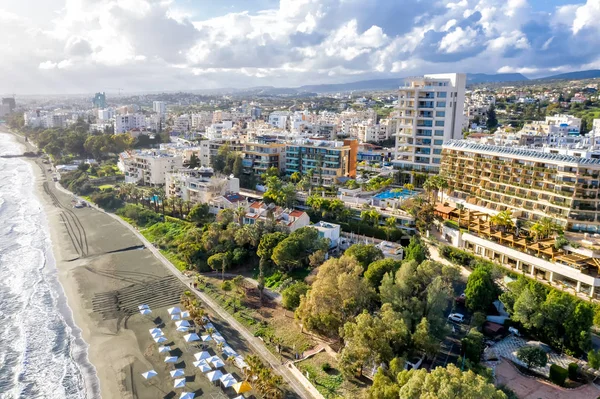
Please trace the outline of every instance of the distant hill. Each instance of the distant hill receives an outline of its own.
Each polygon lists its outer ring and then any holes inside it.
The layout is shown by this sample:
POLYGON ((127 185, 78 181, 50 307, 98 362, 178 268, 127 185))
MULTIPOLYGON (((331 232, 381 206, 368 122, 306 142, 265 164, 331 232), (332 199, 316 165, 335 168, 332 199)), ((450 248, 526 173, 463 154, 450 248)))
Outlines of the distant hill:
POLYGON ((530 79, 519 73, 511 73, 491 74, 487 74, 475 73, 473 74, 467 74, 467 83, 470 84, 488 83, 505 82, 511 82, 526 81, 530 79))
POLYGON ((535 80, 576 80, 587 79, 600 78, 600 70, 587 70, 583 71, 579 71, 560 74, 541 78, 535 80))

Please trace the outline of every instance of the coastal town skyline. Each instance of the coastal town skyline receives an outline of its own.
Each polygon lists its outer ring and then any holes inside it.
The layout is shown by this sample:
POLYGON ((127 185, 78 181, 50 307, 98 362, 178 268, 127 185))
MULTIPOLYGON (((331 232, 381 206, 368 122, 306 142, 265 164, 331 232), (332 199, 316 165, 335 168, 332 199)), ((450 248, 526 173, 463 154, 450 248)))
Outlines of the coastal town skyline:
POLYGON ((270 85, 281 87, 293 87, 305 84, 338 83, 368 79, 410 76, 414 74, 459 71, 473 73, 521 73, 531 78, 571 71, 600 68, 600 58, 594 50, 600 43, 596 21, 600 16, 600 1, 474 0, 429 2, 413 1, 283 1, 234 2, 216 6, 209 2, 132 0, 124 1, 51 0, 32 3, 6 2, 0 6, 0 59, 11 61, 0 64, 0 93, 56 94, 119 90, 128 91, 200 89, 270 85))

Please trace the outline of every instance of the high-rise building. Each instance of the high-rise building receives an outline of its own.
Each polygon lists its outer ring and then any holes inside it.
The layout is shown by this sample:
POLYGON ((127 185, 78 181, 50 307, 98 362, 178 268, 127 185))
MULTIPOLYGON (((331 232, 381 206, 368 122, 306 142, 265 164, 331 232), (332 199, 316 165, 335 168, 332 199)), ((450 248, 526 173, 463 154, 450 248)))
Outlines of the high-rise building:
POLYGON ((166 109, 167 103, 163 101, 154 101, 153 104, 153 111, 159 114, 159 115, 163 115, 166 114, 166 109))
POLYGON ((356 177, 356 170, 358 147, 358 141, 349 139, 342 141, 308 140, 299 140, 294 143, 286 145, 285 160, 285 168, 286 174, 290 175, 295 172, 305 175, 308 171, 313 170, 313 182, 317 184, 332 185, 336 183, 338 178, 343 177, 356 177))
POLYGON ((6 98, 2 98, 2 105, 7 105, 8 107, 9 112, 12 112, 16 107, 16 102, 14 97, 10 97, 6 98))
POLYGON ((101 109, 106 108, 106 97, 104 92, 100 93, 100 92, 96 93, 92 101, 93 107, 101 109))
POLYGON ((466 74, 455 74, 442 74, 426 75, 422 77, 409 78, 404 86, 400 86, 398 101, 398 119, 396 137, 396 154, 394 164, 396 168, 404 170, 416 170, 431 173, 438 173, 441 161, 442 146, 445 141, 462 138, 463 116, 465 98, 466 74))

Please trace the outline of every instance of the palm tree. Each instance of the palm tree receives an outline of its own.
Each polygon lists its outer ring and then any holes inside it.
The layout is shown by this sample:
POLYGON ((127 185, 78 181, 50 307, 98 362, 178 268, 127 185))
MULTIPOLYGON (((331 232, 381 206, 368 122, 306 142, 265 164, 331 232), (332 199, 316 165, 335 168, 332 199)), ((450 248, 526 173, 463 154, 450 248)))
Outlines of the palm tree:
POLYGON ((174 208, 176 205, 178 208, 178 213, 180 218, 183 219, 183 209, 184 201, 182 198, 178 197, 174 197, 173 200, 173 204, 174 208))
POLYGON ((216 346, 218 351, 222 352, 224 347, 224 342, 220 341, 221 342, 218 342, 216 346))
POLYGON ((184 205, 186 208, 186 215, 188 215, 193 205, 193 203, 191 201, 187 200, 184 201, 184 205))
POLYGON ((246 213, 246 209, 245 208, 240 206, 234 212, 234 214, 237 219, 238 224, 241 226, 243 225, 243 219, 246 213))
POLYGON ((386 236, 388 241, 390 240, 391 232, 396 228, 397 222, 396 218, 394 217, 389 217, 385 220, 386 232, 386 236))
POLYGON ((427 195, 427 199, 430 203, 431 201, 431 192, 437 188, 437 186, 433 176, 429 176, 425 181, 422 186, 425 191, 426 191, 427 195))
POLYGON ((301 176, 299 172, 295 172, 290 175, 290 181, 294 183, 296 183, 300 181, 302 177, 301 176))
POLYGON ((407 190, 412 191, 414 190, 414 185, 410 183, 407 183, 403 185, 403 188, 407 190))
POLYGON ((506 232, 507 228, 514 228, 514 223, 512 219, 512 214, 510 210, 505 210, 507 211, 502 211, 495 215, 490 219, 491 222, 500 228, 502 232, 506 232))
POLYGON ((530 228, 530 232, 534 235, 535 240, 546 238, 556 234, 560 234, 563 232, 563 228, 560 224, 555 223, 553 219, 545 217, 538 221, 530 228))
POLYGON ((435 183, 436 187, 441 193, 441 203, 443 203, 444 190, 448 188, 449 186, 447 179, 443 176, 438 174, 435 178, 435 183))
POLYGON ((216 331, 214 328, 210 327, 206 330, 206 331, 208 335, 212 336, 216 331))
MULTIPOLYGON (((465 208, 464 204, 460 203, 458 203, 457 202, 456 207, 459 212, 459 219, 458 221, 459 227, 460 229, 461 221, 461 217, 462 213, 465 208)), ((469 226, 467 226, 468 229, 469 226)), ((468 221, 467 224, 468 225, 468 221)))

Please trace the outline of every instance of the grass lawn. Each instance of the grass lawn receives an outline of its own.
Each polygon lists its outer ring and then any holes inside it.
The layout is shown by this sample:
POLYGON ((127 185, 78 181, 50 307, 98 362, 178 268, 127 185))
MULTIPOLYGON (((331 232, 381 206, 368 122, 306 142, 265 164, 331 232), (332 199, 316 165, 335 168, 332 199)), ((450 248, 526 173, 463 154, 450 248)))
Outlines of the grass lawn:
POLYGON ((366 386, 362 385, 360 386, 353 382, 345 380, 340 370, 337 369, 338 365, 336 359, 325 352, 321 352, 308 359, 295 364, 304 375, 309 374, 309 379, 317 389, 326 399, 358 397, 361 397, 366 386), (323 364, 329 364, 331 368, 327 371, 323 370, 323 364))

